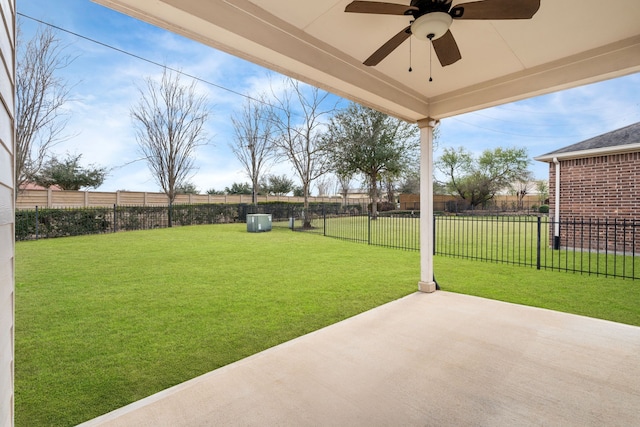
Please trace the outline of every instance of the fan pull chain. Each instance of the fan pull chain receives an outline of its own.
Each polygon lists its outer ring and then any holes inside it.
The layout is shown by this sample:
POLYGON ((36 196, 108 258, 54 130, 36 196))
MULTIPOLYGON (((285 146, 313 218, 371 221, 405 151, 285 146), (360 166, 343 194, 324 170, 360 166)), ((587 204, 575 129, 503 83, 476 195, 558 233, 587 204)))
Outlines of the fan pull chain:
POLYGON ((428 37, 430 44, 429 53, 430 51, 429 70, 429 82, 433 82, 432 73, 432 57, 434 48, 433 47, 433 40, 434 34, 430 34, 426 37, 428 37))
POLYGON ((409 41, 409 67, 408 72, 412 72, 412 39, 410 36, 409 41))

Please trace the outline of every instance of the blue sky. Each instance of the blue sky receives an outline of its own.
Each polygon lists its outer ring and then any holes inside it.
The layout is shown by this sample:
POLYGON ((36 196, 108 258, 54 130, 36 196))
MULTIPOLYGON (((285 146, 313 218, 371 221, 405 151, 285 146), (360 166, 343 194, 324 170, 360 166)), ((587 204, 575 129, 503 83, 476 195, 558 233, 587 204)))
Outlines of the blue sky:
MULTIPOLYGON (((147 59, 183 71, 215 85, 198 82, 198 88, 210 98, 212 115, 208 125, 210 144, 199 149, 196 163, 198 169, 191 180, 202 193, 211 188, 221 190, 235 182, 248 182, 240 164, 228 148, 234 135, 229 116, 242 105, 244 98, 236 93, 253 94, 268 90, 270 81, 278 80, 279 76, 263 68, 100 6, 88 0, 17 0, 18 12, 147 59)), ((59 37, 68 45, 67 52, 78 57, 64 72, 64 77, 73 85, 72 100, 67 106, 71 114, 66 133, 74 136, 54 147, 55 153, 62 156, 66 153, 82 154, 82 161, 112 168, 111 173, 99 190, 159 191, 144 161, 135 161, 140 158, 130 117, 130 108, 138 98, 137 87, 143 86, 145 77, 161 75, 162 69, 155 65, 64 32, 59 32, 59 37)), ((444 147, 465 147, 475 152, 497 147, 526 147, 531 158, 640 121, 640 73, 629 76, 488 109, 443 120, 440 126, 439 147, 435 154, 436 159, 444 147)), ((19 17, 25 38, 31 36, 39 25, 30 19, 19 17)), ((548 165, 533 161, 530 169, 538 179, 547 179, 548 165)), ((295 177, 287 164, 278 164, 270 172, 295 177)), ((340 105, 346 106, 348 101, 342 100, 340 105)))

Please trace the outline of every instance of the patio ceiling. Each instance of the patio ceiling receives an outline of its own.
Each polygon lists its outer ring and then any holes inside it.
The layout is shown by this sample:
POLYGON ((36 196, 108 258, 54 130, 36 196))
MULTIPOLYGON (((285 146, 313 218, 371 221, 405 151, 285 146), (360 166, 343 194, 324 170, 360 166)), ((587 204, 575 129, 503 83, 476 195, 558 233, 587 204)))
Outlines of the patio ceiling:
MULTIPOLYGON (((438 119, 640 71, 640 0, 542 0, 538 13, 531 20, 505 21, 454 20, 451 29, 457 40, 462 56, 462 60, 442 68, 434 54, 432 69, 433 82, 429 82, 429 44, 415 40, 406 41, 375 67, 364 66, 362 62, 393 35, 409 24, 409 17, 403 16, 345 13, 344 9, 350 0, 93 0, 107 6, 347 98, 410 121, 416 121, 429 117, 438 119), (410 47, 412 72, 408 71, 410 63, 410 47)), ((473 0, 454 0, 453 5, 473 0)), ((409 4, 409 0, 397 0, 396 3, 409 4)))

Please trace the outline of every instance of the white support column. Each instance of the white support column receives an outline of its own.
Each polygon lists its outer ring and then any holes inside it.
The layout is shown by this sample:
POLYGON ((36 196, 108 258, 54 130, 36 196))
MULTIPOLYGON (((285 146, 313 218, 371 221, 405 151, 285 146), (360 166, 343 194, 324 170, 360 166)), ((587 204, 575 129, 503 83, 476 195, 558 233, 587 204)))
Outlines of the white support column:
POLYGON ((420 255, 421 265, 420 280, 418 284, 418 289, 423 292, 435 292, 436 286, 434 279, 433 256, 433 240, 434 236, 433 225, 433 144, 434 128, 438 125, 439 121, 429 118, 417 122, 420 128, 420 150, 421 154, 420 161, 420 255))

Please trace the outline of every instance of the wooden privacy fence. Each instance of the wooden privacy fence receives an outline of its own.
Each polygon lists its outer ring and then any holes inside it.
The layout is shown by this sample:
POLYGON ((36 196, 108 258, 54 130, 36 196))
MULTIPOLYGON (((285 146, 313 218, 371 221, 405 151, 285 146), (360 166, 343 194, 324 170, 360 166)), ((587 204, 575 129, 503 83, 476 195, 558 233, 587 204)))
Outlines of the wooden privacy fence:
MULTIPOLYGON (((46 190, 24 190, 19 192, 16 202, 16 209, 33 209, 37 206, 41 208, 72 207, 106 207, 115 205, 122 206, 160 206, 168 204, 167 196, 163 193, 137 192, 124 191, 112 192, 78 191, 62 191, 46 190)), ((212 204, 216 203, 233 204, 252 204, 252 195, 217 195, 183 194, 177 196, 173 204, 212 204)), ((258 196, 258 202, 304 203, 304 199, 300 197, 284 196, 258 196)), ((319 203, 342 203, 343 199, 339 197, 310 197, 308 201, 319 203)), ((368 203, 368 199, 353 199, 349 198, 347 203, 352 204, 368 203)))
MULTIPOLYGON (((449 195, 433 194, 433 203, 434 211, 449 212, 462 212, 471 210, 508 211, 518 211, 522 210, 531 211, 536 211, 542 204, 538 195, 526 195, 521 201, 517 196, 511 195, 496 195, 494 198, 480 206, 472 208, 467 201, 453 195, 449 195)), ((401 194, 399 197, 399 210, 420 210, 420 194, 401 194)))

